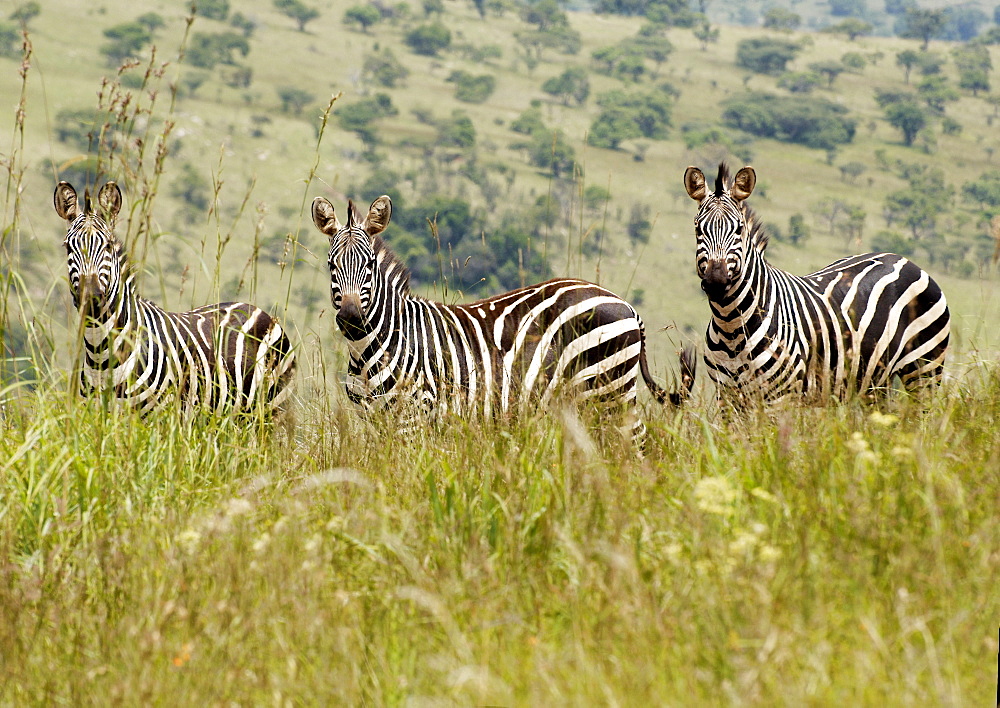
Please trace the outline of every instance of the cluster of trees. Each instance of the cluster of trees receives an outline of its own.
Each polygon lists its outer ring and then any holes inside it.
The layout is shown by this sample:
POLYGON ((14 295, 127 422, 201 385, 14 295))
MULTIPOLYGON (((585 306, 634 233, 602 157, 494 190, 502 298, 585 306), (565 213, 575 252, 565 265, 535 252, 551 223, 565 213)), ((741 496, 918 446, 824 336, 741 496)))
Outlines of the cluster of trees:
POLYGON ((831 151, 841 144, 851 143, 855 135, 856 120, 848 116, 848 111, 844 106, 822 98, 808 98, 797 96, 781 96, 760 92, 752 92, 726 100, 723 104, 723 122, 727 125, 759 137, 765 137, 831 151))
POLYGON ((490 74, 474 75, 463 70, 455 70, 449 76, 447 81, 456 84, 455 96, 457 100, 469 103, 483 103, 492 95, 496 87, 496 78, 490 74))
POLYGON ((514 132, 528 136, 528 140, 511 142, 511 148, 525 151, 530 164, 544 170, 557 179, 579 173, 579 168, 576 162, 575 151, 561 128, 549 128, 543 121, 540 109, 536 101, 533 106, 520 115, 510 126, 514 132))
POLYGON ((389 168, 379 167, 362 183, 351 188, 366 202, 387 193, 393 201, 393 223, 385 237, 390 246, 410 270, 412 286, 419 287, 443 279, 453 288, 469 294, 487 294, 515 288, 527 282, 535 282, 550 276, 550 269, 542 254, 545 224, 553 221, 546 213, 557 213, 544 196, 522 212, 509 210, 493 215, 487 210, 474 208, 465 198, 443 195, 432 189, 419 190, 420 180, 416 174, 403 174, 389 168), (417 195, 409 199, 401 190, 401 185, 414 185, 417 195))
POLYGON ((588 144, 598 147, 616 149, 626 140, 638 138, 665 139, 672 124, 673 102, 678 93, 671 84, 665 83, 653 89, 615 90, 601 94, 596 101, 601 110, 592 123, 587 138, 588 144))
POLYGON ((362 74, 364 78, 380 86, 388 88, 394 88, 404 82, 410 74, 409 70, 389 47, 370 54, 365 57, 362 69, 362 74))
POLYGON ((341 128, 347 131, 355 133, 363 143, 368 151, 372 150, 379 144, 376 122, 383 118, 398 115, 398 110, 387 93, 377 93, 352 103, 339 104, 335 110, 335 116, 341 128))
POLYGON ((597 72, 623 81, 638 82, 648 74, 647 61, 652 61, 654 65, 653 76, 658 75, 662 64, 666 62, 673 50, 673 45, 668 39, 657 32, 651 26, 650 33, 624 39, 617 44, 596 50, 591 54, 597 72))

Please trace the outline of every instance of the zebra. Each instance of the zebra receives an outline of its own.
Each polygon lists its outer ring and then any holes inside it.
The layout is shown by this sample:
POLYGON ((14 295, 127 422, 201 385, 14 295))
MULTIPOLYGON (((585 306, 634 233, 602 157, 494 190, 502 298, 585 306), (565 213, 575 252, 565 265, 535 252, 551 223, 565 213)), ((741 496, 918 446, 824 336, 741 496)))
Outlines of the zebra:
POLYGON ((280 410, 290 392, 289 383, 295 368, 295 356, 288 337, 277 320, 262 310, 247 303, 229 302, 206 306, 186 312, 169 312, 136 294, 135 273, 129 265, 123 243, 115 236, 115 223, 122 204, 122 194, 116 183, 108 181, 98 193, 99 212, 93 209, 88 191, 81 209, 75 189, 64 180, 57 185, 53 197, 56 213, 69 223, 65 239, 70 289, 75 307, 80 312, 84 357, 78 389, 83 396, 106 391, 144 413, 163 406, 171 397, 165 394, 175 390, 185 410, 252 411, 263 405, 265 412, 280 410))
POLYGON ((630 432, 634 441, 641 446, 647 429, 637 414, 637 378, 640 373, 657 401, 679 405, 687 395, 694 380, 694 357, 690 351, 682 355, 683 390, 669 393, 654 382, 647 366, 644 325, 634 307, 611 292, 593 283, 574 279, 554 279, 467 304, 449 305, 420 297, 410 292, 409 271, 380 236, 390 222, 391 198, 383 195, 374 201, 366 215, 349 201, 345 224, 341 224, 330 201, 316 196, 311 207, 315 227, 328 236, 332 302, 337 326, 347 341, 350 358, 345 386, 349 399, 366 411, 406 406, 437 415, 447 412, 464 415, 474 411, 487 416, 525 410, 529 402, 544 406, 560 391, 627 409, 633 418, 630 432))
POLYGON ((941 382, 950 333, 950 315, 944 294, 929 274, 904 257, 889 253, 870 253, 843 258, 807 276, 795 276, 777 268, 763 259, 769 236, 745 201, 755 188, 756 176, 752 167, 743 167, 731 181, 727 164, 720 164, 714 191, 709 193, 702 171, 689 166, 684 175, 685 190, 700 206, 694 221, 696 240, 696 268, 713 314, 706 333, 705 365, 721 392, 735 393, 740 400, 772 401, 794 394, 819 402, 845 398, 849 393, 873 394, 887 389, 896 375, 907 389, 941 382))

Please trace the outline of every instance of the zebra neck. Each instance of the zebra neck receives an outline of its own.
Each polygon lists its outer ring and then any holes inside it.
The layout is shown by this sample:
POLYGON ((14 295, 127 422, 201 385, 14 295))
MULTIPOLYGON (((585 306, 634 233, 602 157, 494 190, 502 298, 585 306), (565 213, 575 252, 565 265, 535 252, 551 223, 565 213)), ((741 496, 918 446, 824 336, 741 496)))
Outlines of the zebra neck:
POLYGON ((773 313, 773 297, 777 284, 775 280, 775 268, 766 262, 758 251, 754 249, 745 264, 741 278, 720 299, 709 299, 713 315, 713 325, 715 329, 730 333, 749 328, 756 329, 768 313, 773 313))
POLYGON ((108 307, 96 316, 85 315, 84 334, 89 350, 98 351, 111 347, 114 339, 114 350, 119 350, 128 337, 112 336, 113 333, 128 333, 140 319, 139 314, 141 299, 135 294, 134 275, 129 275, 117 290, 112 293, 109 299, 108 307))
POLYGON ((415 310, 412 303, 423 300, 409 291, 408 274, 387 248, 389 257, 379 263, 363 332, 360 337, 348 338, 348 343, 352 358, 356 361, 366 361, 368 366, 382 359, 378 354, 389 350, 398 351, 400 342, 405 342, 415 310))

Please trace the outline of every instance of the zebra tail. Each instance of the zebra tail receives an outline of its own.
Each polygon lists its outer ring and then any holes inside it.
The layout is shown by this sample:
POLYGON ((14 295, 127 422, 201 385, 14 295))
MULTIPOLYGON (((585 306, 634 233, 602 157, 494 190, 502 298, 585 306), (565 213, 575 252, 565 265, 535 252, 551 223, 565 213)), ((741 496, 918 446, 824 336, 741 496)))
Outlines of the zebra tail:
POLYGON ((689 396, 694 384, 696 365, 696 355, 693 347, 687 347, 679 355, 681 370, 681 387, 678 391, 670 392, 661 387, 653 380, 648 367, 644 336, 639 361, 641 374, 645 382, 655 399, 660 403, 668 401, 674 406, 680 406, 689 396))

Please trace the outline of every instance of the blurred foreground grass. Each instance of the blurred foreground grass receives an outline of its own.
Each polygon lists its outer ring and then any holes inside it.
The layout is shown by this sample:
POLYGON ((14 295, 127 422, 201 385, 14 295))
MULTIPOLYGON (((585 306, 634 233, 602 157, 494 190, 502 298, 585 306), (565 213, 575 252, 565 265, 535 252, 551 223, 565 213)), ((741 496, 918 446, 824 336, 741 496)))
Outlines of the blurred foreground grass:
POLYGON ((985 703, 994 697, 1000 549, 998 502, 1000 377, 984 372, 919 401, 782 410, 733 419, 719 414, 714 405, 696 404, 679 413, 650 409, 651 442, 644 461, 613 436, 600 436, 571 409, 498 424, 455 421, 404 440, 341 409, 300 402, 293 423, 268 433, 223 420, 182 420, 172 411, 145 419, 53 390, 26 395, 3 411, 0 456, 0 703, 364 703, 439 702, 548 705, 562 703, 985 703))

